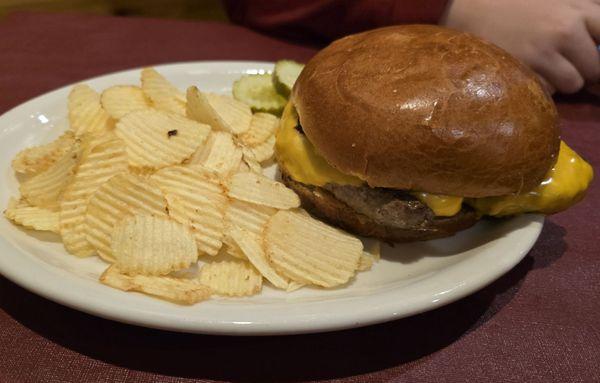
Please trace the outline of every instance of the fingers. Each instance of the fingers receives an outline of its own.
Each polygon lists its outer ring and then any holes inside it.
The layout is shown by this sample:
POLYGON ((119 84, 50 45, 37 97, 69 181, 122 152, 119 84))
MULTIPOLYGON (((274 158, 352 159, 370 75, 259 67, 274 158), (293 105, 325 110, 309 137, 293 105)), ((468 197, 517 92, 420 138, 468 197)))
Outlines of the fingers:
POLYGON ((545 59, 542 59, 532 65, 533 69, 537 72, 556 89, 563 93, 572 93, 576 92, 582 88, 585 82, 585 80, 574 65, 566 58, 560 54, 556 53, 545 59))
POLYGON ((554 94, 556 91, 555 87, 551 84, 544 78, 540 75, 538 75, 538 79, 539 79, 542 86, 546 92, 550 95, 554 94))
POLYGON ((596 3, 587 11, 586 20, 586 26, 589 33, 595 41, 596 43, 600 44, 600 1, 596 1, 596 3))
POLYGON ((561 48, 560 52, 578 71, 583 79, 590 83, 594 83, 600 80, 600 56, 596 43, 592 38, 585 25, 581 23, 574 32, 570 41, 561 48))

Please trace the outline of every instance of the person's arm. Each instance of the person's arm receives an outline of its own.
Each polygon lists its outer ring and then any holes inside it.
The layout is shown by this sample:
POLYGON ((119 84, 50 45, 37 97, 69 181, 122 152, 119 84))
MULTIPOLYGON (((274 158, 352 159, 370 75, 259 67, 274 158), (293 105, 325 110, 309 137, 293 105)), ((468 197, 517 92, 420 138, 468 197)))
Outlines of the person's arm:
POLYGON ((233 22, 270 33, 275 33, 281 36, 328 41, 348 34, 388 25, 411 23, 437 23, 444 11, 447 0, 286 0, 224 0, 229 16, 233 22))

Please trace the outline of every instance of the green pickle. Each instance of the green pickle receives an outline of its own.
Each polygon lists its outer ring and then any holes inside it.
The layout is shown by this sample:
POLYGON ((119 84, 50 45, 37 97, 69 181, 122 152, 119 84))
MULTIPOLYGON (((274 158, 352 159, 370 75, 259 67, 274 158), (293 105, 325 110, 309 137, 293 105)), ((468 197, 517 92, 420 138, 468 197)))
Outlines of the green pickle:
POLYGON ((287 98, 289 97, 294 84, 304 67, 304 65, 291 60, 282 60, 277 62, 276 62, 273 75, 273 83, 276 91, 287 98))
POLYGON ((280 116, 288 100, 276 91, 273 85, 272 74, 258 74, 256 75, 247 75, 234 82, 233 87, 233 94, 234 98, 250 106, 253 112, 265 112, 280 116))

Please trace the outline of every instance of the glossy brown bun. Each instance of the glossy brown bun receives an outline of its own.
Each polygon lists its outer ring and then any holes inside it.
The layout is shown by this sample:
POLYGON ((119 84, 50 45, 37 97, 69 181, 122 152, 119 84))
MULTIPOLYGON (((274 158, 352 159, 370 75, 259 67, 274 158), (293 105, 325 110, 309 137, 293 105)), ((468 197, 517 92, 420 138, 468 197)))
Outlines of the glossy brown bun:
POLYGON ((502 195, 530 190, 539 184, 556 159, 559 147, 559 134, 557 113, 553 101, 543 89, 534 73, 502 49, 468 34, 430 25, 409 25, 384 28, 349 36, 334 42, 311 59, 296 82, 292 95, 304 132, 323 157, 333 166, 341 171, 364 179, 371 186, 471 197, 502 195))

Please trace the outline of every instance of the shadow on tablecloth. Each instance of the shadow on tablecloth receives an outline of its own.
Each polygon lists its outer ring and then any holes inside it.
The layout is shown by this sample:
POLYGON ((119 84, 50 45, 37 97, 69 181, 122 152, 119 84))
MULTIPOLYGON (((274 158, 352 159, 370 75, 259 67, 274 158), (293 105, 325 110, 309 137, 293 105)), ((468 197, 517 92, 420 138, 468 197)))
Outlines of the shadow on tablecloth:
POLYGON ((61 306, 32 294, 0 277, 0 307, 22 325, 71 352, 80 354, 82 359, 81 367, 85 368, 87 357, 120 367, 170 376, 223 380, 266 381, 265 376, 274 381, 338 378, 367 373, 393 367, 409 369, 417 360, 445 347, 486 322, 510 302, 518 291, 527 273, 531 270, 545 267, 558 260, 567 248, 563 238, 566 230, 550 221, 546 221, 541 240, 525 259, 508 273, 481 291, 457 302, 430 312, 380 325, 331 333, 282 337, 225 337, 179 334, 130 326, 94 317, 61 306))

